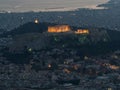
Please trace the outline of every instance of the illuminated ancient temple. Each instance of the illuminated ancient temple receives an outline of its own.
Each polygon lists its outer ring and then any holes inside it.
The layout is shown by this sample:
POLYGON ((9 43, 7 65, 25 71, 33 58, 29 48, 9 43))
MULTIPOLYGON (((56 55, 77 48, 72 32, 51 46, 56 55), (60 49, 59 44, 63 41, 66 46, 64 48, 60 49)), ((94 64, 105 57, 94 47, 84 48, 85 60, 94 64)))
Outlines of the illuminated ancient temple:
POLYGON ((53 33, 54 33, 67 32, 71 30, 70 26, 68 25, 58 25, 54 26, 49 26, 48 28, 48 32, 53 33))
POLYGON ((79 30, 75 31, 75 34, 89 34, 89 30, 85 29, 77 29, 79 30))

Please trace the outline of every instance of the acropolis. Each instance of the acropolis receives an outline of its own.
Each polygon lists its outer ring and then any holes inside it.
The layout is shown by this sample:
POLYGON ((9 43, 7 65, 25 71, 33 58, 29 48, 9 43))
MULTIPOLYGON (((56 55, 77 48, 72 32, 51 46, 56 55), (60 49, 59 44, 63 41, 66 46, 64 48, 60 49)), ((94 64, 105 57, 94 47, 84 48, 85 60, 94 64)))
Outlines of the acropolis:
POLYGON ((70 26, 68 25, 58 25, 54 26, 49 26, 48 29, 49 34, 50 33, 54 33, 67 32, 71 30, 70 26))
POLYGON ((75 34, 89 34, 89 30, 87 29, 79 29, 75 31, 73 29, 73 32, 69 25, 56 25, 54 26, 49 26, 48 28, 48 32, 51 33, 59 33, 63 32, 61 33, 65 32, 69 32, 70 31, 74 33, 75 34))
POLYGON ((75 34, 89 34, 89 30, 85 29, 77 29, 79 30, 75 31, 75 34))

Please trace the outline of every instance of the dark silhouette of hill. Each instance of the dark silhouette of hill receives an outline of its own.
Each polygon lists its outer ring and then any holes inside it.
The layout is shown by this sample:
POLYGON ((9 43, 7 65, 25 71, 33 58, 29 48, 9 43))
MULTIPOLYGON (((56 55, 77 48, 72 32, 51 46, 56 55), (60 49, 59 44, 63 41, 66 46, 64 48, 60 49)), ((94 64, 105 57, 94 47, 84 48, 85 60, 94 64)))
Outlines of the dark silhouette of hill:
MULTIPOLYGON (((17 53, 17 52, 16 48, 21 50, 25 47, 24 46, 30 47, 34 50, 35 47, 37 51, 38 50, 46 49, 43 51, 49 51, 49 49, 55 49, 53 48, 63 49, 65 50, 66 48, 72 50, 76 50, 78 55, 85 56, 85 55, 90 56, 103 55, 107 53, 115 51, 120 49, 120 31, 111 30, 103 28, 97 28, 91 29, 93 34, 87 35, 82 35, 68 34, 70 33, 64 34, 64 33, 53 35, 52 34, 48 35, 47 35, 41 32, 45 32, 47 30, 48 26, 52 25, 56 25, 57 24, 45 23, 41 23, 37 24, 30 22, 29 22, 13 30, 6 33, 4 34, 8 35, 12 35, 14 39, 13 38, 14 42, 12 48, 16 51, 12 53, 8 51, 10 50, 5 50, 1 51, 6 58, 10 61, 14 63, 20 64, 29 63, 30 57, 31 59, 31 54, 23 50, 21 53, 17 53), (109 36, 110 40, 106 41, 103 41, 104 38, 108 38, 109 36), (92 41, 91 39, 92 38, 96 41, 92 41), (103 39, 101 39, 98 38, 102 38, 103 39)), ((73 30, 78 29, 78 27, 72 27, 73 30)), ((64 58, 64 55, 60 55, 63 56, 64 58)))
MULTIPOLYGON (((0 37, 3 37, 9 35, 15 36, 16 35, 20 35, 28 33, 42 33, 46 31, 47 31, 48 27, 49 26, 53 26, 58 24, 52 23, 45 23, 47 22, 39 23, 37 24, 33 22, 28 22, 30 23, 27 23, 23 25, 19 26, 19 27, 7 32, 1 33, 0 37)), ((95 37, 94 38, 98 36, 101 31, 107 31, 108 36, 109 36, 112 41, 119 41, 120 39, 120 31, 105 29, 107 28, 99 28, 89 27, 91 28, 87 27, 89 30, 90 28, 93 34, 95 34, 93 33, 97 31, 97 33, 95 37), (93 30, 94 29, 96 30, 93 30)), ((77 30, 79 27, 78 27, 72 26, 72 28, 71 26, 72 30, 77 30)), ((81 28, 86 28, 84 27, 80 27, 81 28)), ((104 33, 105 32, 101 33, 104 34, 104 33)))
POLYGON ((56 25, 52 23, 44 23, 46 22, 42 23, 38 23, 38 24, 32 22, 28 22, 30 23, 27 23, 18 27, 19 28, 16 28, 3 34, 2 36, 11 35, 15 35, 29 33, 36 33, 34 32, 40 33, 45 32, 48 28, 48 26, 52 25, 56 25))

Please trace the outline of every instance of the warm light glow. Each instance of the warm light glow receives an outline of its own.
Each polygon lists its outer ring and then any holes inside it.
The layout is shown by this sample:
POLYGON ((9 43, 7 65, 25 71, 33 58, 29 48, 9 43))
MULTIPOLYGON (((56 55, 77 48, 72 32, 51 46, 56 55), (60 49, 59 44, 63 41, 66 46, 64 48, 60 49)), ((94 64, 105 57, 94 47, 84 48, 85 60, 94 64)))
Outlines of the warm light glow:
POLYGON ((77 29, 79 30, 75 31, 75 34, 89 34, 89 30, 85 29, 77 29))
POLYGON ((119 66, 111 65, 109 67, 114 70, 116 70, 120 68, 119 66))
POLYGON ((112 65, 108 63, 104 63, 106 64, 103 64, 103 66, 107 66, 111 69, 114 70, 118 70, 120 67, 115 65, 112 65))
POLYGON ((39 23, 38 19, 35 19, 34 23, 38 24, 39 23))
POLYGON ((63 71, 64 71, 64 72, 69 74, 70 72, 71 71, 65 68, 63 71))
POLYGON ((77 70, 78 70, 78 66, 76 65, 74 65, 74 69, 77 70))
POLYGON ((51 68, 51 64, 48 64, 48 68, 51 68))
POLYGON ((54 26, 49 26, 48 28, 48 32, 53 33, 54 33, 67 32, 71 30, 70 26, 68 25, 58 25, 54 26))

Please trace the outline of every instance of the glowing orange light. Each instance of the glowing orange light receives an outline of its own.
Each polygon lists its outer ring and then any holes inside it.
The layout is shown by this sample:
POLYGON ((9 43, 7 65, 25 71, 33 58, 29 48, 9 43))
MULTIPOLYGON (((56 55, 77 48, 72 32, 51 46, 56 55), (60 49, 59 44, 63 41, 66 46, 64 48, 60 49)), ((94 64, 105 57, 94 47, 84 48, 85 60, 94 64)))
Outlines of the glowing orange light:
POLYGON ((79 30, 75 31, 75 34, 89 34, 89 30, 85 29, 77 29, 79 30))
POLYGON ((48 64, 48 68, 51 68, 51 64, 48 64))
POLYGON ((109 67, 114 70, 116 70, 120 68, 119 66, 111 65, 109 67))
POLYGON ((65 68, 63 71, 69 74, 70 72, 71 71, 65 68))
POLYGON ((69 25, 58 25, 54 26, 49 26, 48 28, 48 32, 53 33, 54 33, 67 32, 71 30, 69 25))
POLYGON ((38 19, 35 19, 34 23, 38 24, 39 23, 38 19))
POLYGON ((74 69, 77 70, 78 70, 78 66, 76 65, 74 65, 74 69))

